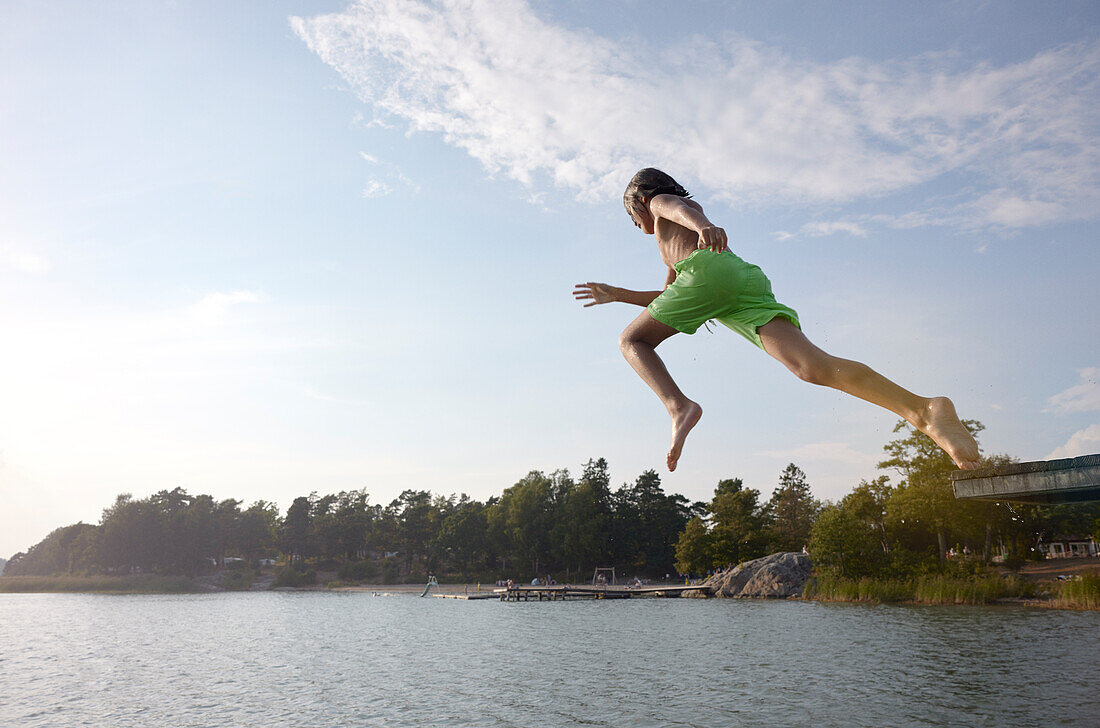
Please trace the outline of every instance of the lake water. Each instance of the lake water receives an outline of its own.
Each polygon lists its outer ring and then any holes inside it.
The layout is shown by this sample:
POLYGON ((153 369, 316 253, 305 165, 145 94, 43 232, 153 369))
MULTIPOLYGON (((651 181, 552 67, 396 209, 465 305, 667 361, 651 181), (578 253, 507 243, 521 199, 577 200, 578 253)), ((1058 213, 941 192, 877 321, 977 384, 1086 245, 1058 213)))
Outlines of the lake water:
POLYGON ((269 592, 174 596, 0 595, 0 726, 264 726, 706 726, 1100 726, 1100 613, 1005 607, 933 607, 718 600, 642 600, 526 603, 472 602, 364 593, 269 592))

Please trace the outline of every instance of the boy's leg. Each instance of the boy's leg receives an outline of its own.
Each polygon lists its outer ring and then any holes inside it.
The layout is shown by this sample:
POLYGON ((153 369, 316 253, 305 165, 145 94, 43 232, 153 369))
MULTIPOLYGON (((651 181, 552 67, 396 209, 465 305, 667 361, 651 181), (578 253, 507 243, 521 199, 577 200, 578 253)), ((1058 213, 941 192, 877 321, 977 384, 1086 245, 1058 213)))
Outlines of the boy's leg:
POLYGON ((678 332, 674 329, 654 319, 647 311, 643 311, 622 333, 619 340, 620 348, 627 361, 663 402, 672 420, 672 440, 666 463, 670 471, 675 470, 686 437, 701 417, 702 411, 699 405, 686 397, 672 379, 663 362, 655 351, 656 346, 678 332))
POLYGON ((960 469, 973 469, 980 466, 980 456, 976 441, 961 423, 950 400, 945 397, 926 398, 913 394, 861 363, 832 356, 811 343, 800 330, 784 318, 778 317, 757 329, 765 350, 803 380, 837 389, 885 408, 897 414, 933 439, 954 461, 960 469))

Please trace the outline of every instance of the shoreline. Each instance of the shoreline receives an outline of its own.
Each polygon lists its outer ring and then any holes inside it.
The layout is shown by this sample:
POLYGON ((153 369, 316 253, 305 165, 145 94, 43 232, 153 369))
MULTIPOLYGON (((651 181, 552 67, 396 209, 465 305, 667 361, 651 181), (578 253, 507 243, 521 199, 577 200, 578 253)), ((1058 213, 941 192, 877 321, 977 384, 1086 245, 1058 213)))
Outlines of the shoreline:
MULTIPOLYGON (((94 584, 81 583, 85 578, 67 577, 61 585, 52 577, 0 577, 0 596, 7 594, 91 594, 114 595, 217 594, 255 592, 283 592, 370 593, 379 596, 418 595, 424 591, 424 584, 362 584, 333 586, 321 585, 252 589, 229 589, 211 588, 191 579, 155 577, 143 579, 133 577, 89 578, 94 584), (5 584, 6 579, 21 580, 19 584, 5 584)), ((933 602, 909 599, 883 600, 818 596, 809 597, 798 596, 781 599, 743 597, 739 600, 766 601, 794 601, 875 605, 888 604, 915 606, 966 606, 1021 607, 1075 611, 1100 611, 1100 607, 1067 603, 1052 594, 1046 597, 999 597, 983 603, 949 602, 933 602)), ((441 584, 433 587, 427 596, 474 594, 478 593, 476 584, 441 584)), ((499 587, 482 585, 480 594, 490 594, 499 587)), ((1047 584, 1038 580, 1037 585, 1047 584)))
MULTIPOLYGON (((1100 564, 1097 559, 1068 559, 1029 563, 1015 573, 1000 568, 978 580, 943 578, 920 591, 909 580, 865 579, 854 581, 815 576, 814 586, 791 598, 803 601, 892 604, 1018 606, 1079 611, 1100 611, 1097 587, 1100 582, 1100 564), (997 583, 1014 582, 1006 591, 997 583)), ((195 577, 148 574, 80 576, 0 576, 0 593, 176 594, 204 594, 257 591, 333 592, 369 593, 380 596, 421 595, 426 585, 422 583, 385 584, 375 583, 346 583, 335 580, 335 573, 319 572, 316 584, 272 588, 276 573, 268 571, 245 580, 227 578, 238 572, 227 571, 195 577)), ((481 594, 484 600, 498 588, 495 583, 434 583, 427 596, 441 595, 456 596, 481 594)), ((683 581, 662 581, 649 586, 683 586, 683 581)))

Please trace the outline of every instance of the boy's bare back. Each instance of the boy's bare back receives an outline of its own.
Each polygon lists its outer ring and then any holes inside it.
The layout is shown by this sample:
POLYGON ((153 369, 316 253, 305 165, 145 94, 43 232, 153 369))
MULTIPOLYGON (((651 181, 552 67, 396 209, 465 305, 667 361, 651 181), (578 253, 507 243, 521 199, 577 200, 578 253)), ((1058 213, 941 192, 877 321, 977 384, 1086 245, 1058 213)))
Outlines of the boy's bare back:
POLYGON ((659 195, 649 203, 658 207, 654 212, 658 215, 654 232, 660 254, 665 265, 671 268, 699 248, 699 233, 675 222, 660 214, 668 207, 674 205, 685 205, 704 215, 702 206, 693 200, 666 195, 659 195))

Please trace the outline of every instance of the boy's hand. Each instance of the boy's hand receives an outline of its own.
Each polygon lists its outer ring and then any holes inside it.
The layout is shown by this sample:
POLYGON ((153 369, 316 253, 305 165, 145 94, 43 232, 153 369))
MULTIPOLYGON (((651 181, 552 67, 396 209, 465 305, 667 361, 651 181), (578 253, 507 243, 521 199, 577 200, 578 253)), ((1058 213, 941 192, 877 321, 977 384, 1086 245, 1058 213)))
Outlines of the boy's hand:
POLYGON ((580 301, 589 300, 590 302, 583 305, 587 307, 612 302, 617 300, 614 295, 614 287, 605 284, 593 282, 588 282, 584 284, 576 284, 573 293, 576 300, 580 301))
POLYGON ((724 229, 716 226, 709 226, 701 229, 699 233, 698 249, 709 249, 716 253, 720 253, 728 250, 727 238, 724 229))

